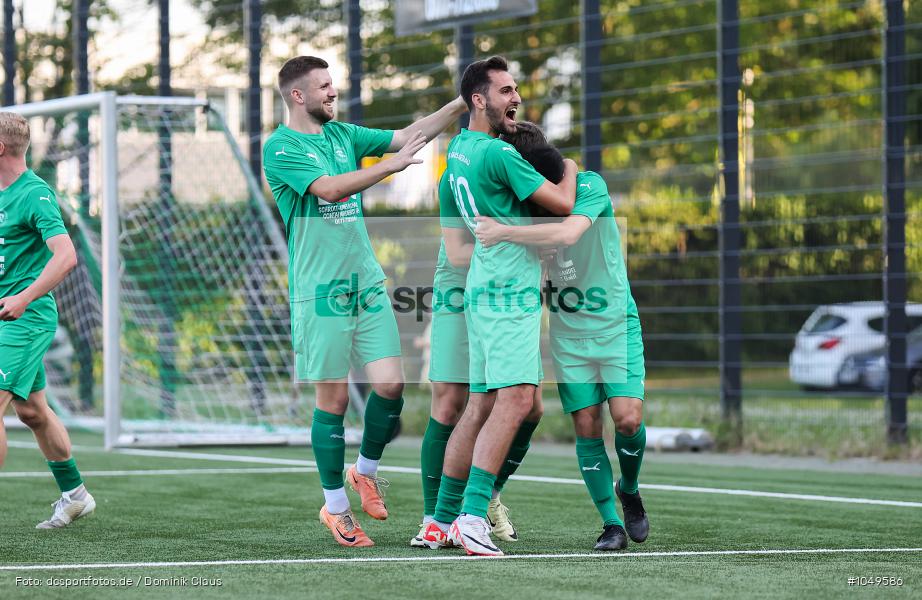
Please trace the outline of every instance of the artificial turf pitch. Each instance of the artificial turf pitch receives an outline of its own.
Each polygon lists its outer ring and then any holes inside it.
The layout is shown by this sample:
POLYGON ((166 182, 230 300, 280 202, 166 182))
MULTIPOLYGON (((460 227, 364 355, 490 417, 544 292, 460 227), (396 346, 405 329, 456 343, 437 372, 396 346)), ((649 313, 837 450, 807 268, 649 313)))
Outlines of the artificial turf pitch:
POLYGON ((48 515, 57 491, 40 454, 25 432, 11 432, 12 445, 0 482, 6 509, 0 515, 0 597, 122 598, 127 596, 244 598, 267 597, 328 598, 589 598, 840 597, 848 593, 868 597, 919 597, 922 592, 922 479, 902 476, 684 464, 660 460, 651 452, 642 472, 641 487, 651 522, 650 539, 616 555, 591 552, 601 522, 581 483, 574 457, 559 449, 534 446, 518 474, 538 480, 511 480, 503 496, 522 539, 500 546, 515 559, 466 560, 460 552, 410 549, 407 543, 419 528, 421 505, 417 450, 406 442, 385 452, 390 519, 380 523, 358 512, 360 522, 377 545, 368 549, 340 548, 316 518, 323 498, 308 448, 216 448, 132 454, 103 452, 97 436, 75 435, 76 457, 98 505, 96 514, 58 532, 32 529, 48 515), (808 499, 706 492, 689 487, 827 497, 808 499), (850 578, 900 578, 902 586, 848 585, 850 578), (902 501, 909 505, 859 504, 837 501, 828 497, 902 501), (131 588, 104 586, 84 578, 134 581, 131 588), (69 589, 47 586, 48 579, 71 580, 69 589), (25 587, 16 577, 38 580, 38 585, 25 587))

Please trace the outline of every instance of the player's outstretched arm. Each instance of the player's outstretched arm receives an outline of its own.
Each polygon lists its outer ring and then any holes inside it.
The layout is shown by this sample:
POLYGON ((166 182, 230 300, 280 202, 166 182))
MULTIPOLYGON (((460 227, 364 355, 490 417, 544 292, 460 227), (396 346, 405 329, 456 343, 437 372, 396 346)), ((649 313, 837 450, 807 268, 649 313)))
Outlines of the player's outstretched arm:
POLYGON ((559 216, 568 216, 572 211, 575 203, 577 166, 575 162, 569 159, 564 160, 565 167, 563 179, 556 185, 548 181, 541 185, 528 199, 546 209, 552 214, 559 216))
POLYGON ((474 244, 467 229, 463 228, 442 227, 442 233, 445 244, 446 254, 450 263, 457 268, 467 268, 470 264, 471 257, 474 249, 474 244))
POLYGON ((583 215, 572 215, 560 222, 522 226, 504 225, 489 217, 481 216, 476 217, 477 227, 474 233, 483 246, 489 247, 501 242, 510 242, 541 247, 573 246, 593 223, 589 218, 583 215))
POLYGON ((70 237, 65 234, 59 234, 48 239, 46 243, 53 255, 37 279, 20 293, 0 300, 0 320, 7 321, 15 320, 20 318, 30 303, 49 292, 61 282, 64 278, 77 264, 76 252, 70 237))
POLYGON ((435 112, 420 119, 403 129, 395 131, 388 151, 392 152, 402 147, 414 136, 416 132, 421 131, 427 140, 432 139, 456 122, 458 118, 468 110, 462 98, 459 96, 435 112))
POLYGON ((388 176, 401 171, 413 164, 422 164, 422 159, 415 158, 415 154, 426 144, 428 139, 421 131, 417 131, 400 149, 396 154, 370 167, 334 176, 322 176, 309 185, 308 192, 328 202, 337 202, 369 188, 388 176))

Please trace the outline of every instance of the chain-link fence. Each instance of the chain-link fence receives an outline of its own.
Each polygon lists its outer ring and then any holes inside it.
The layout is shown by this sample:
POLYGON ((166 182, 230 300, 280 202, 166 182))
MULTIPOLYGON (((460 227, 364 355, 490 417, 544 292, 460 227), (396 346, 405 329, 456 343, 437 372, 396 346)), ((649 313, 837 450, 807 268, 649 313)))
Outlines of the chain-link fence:
MULTIPOLYGON (((922 118, 922 3, 885 0, 793 2, 789 0, 711 0, 564 2, 539 0, 537 14, 400 37, 394 33, 394 1, 265 0, 263 7, 263 83, 271 79, 281 60, 267 49, 285 43, 292 55, 309 50, 335 60, 362 88, 342 91, 339 116, 376 128, 400 128, 456 96, 460 63, 498 53, 510 60, 525 105, 518 117, 539 123, 563 153, 602 173, 618 216, 626 222, 628 272, 645 331, 649 422, 662 425, 704 425, 720 432, 741 413, 745 447, 763 450, 829 450, 843 455, 883 449, 885 436, 900 438, 903 412, 915 448, 919 446, 922 349, 922 118)), ((435 214, 435 187, 449 136, 437 143, 412 181, 395 177, 366 193, 368 214, 435 214)), ((193 0, 225 50, 236 47, 241 70, 243 2, 193 0)), ((403 332, 408 372, 422 368, 421 327, 409 323, 403 332)), ((399 285, 415 262, 401 262, 402 251, 378 247, 393 285, 399 285)), ((284 117, 278 100, 263 94, 263 136, 284 117)), ((418 232, 418 247, 437 246, 437 233, 418 232)))

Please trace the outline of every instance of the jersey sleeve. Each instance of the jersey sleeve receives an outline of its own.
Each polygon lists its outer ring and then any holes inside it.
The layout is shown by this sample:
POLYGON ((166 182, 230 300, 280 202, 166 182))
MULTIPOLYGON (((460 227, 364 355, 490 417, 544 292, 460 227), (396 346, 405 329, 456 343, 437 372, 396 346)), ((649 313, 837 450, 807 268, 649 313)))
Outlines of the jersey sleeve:
POLYGON ((64 223, 55 193, 48 187, 41 186, 35 188, 28 193, 29 221, 30 226, 41 235, 43 243, 55 236, 68 233, 64 223))
POLYGON ((367 128, 347 123, 343 123, 351 140, 357 160, 367 156, 373 156, 380 157, 388 150, 394 135, 394 131, 390 130, 383 130, 367 128))
POLYGON ((438 190, 439 200, 440 223, 442 227, 449 228, 462 228, 466 227, 460 214, 455 200, 448 173, 447 172, 441 177, 438 190))
POLYGON ((275 178, 292 188, 299 196, 303 196, 313 182, 322 176, 328 175, 318 159, 314 158, 303 152, 302 149, 283 139, 270 139, 265 146, 264 155, 264 168, 267 180, 275 178))
POLYGON ((491 143, 486 157, 488 167, 492 173, 494 179, 504 184, 510 189, 521 202, 530 197, 546 180, 543 176, 538 173, 521 155, 513 146, 503 143, 491 143))
POLYGON ((577 180, 577 190, 574 208, 571 214, 586 216, 593 224, 605 210, 611 207, 611 200, 604 179, 595 173, 580 175, 577 180))

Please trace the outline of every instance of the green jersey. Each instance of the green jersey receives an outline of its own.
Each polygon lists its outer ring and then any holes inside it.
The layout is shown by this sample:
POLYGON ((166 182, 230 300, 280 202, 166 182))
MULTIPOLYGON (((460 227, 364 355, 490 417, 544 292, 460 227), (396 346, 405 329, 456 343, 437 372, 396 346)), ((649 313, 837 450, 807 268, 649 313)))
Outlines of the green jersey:
POLYGON ((625 330, 628 311, 636 315, 636 306, 632 301, 619 234, 606 184, 602 177, 593 172, 580 172, 577 177, 577 194, 572 215, 582 215, 590 219, 592 225, 573 246, 558 249, 557 255, 550 267, 549 276, 557 290, 550 307, 550 330, 553 337, 589 338, 625 330))
POLYGON ((320 134, 303 134, 282 125, 267 140, 263 152, 263 160, 265 175, 285 224, 289 248, 289 288, 291 301, 295 302, 366 289, 384 281, 385 275, 374 255, 362 214, 361 192, 329 203, 308 192, 309 185, 322 176, 334 176, 358 170, 361 158, 368 156, 380 156, 387 151, 393 136, 393 131, 375 130, 335 121, 325 123, 320 134))
MULTIPOLYGON (((16 295, 33 283, 41 274, 53 254, 44 243, 53 236, 67 234, 54 191, 31 170, 27 170, 6 189, 0 192, 0 298, 16 295)), ((52 294, 48 293, 32 302, 18 321, 37 329, 54 330, 57 326, 57 308, 52 294)))
MULTIPOLYGON (((440 188, 440 206, 454 205, 456 210, 442 212, 443 223, 446 217, 460 219, 473 233, 476 216, 488 216, 506 224, 529 224, 531 220, 526 200, 546 181, 519 153, 511 144, 483 133, 463 129, 449 144, 447 152, 447 165, 440 188)), ((478 241, 475 245, 467 280, 467 298, 470 303, 482 305, 535 305, 540 303, 540 265, 537 253, 527 246, 505 242, 485 249, 478 241)))
MULTIPOLYGON (((435 290, 448 290, 452 288, 465 289, 468 271, 468 267, 454 267, 448 259, 444 240, 442 238, 438 256, 433 286, 435 290)), ((439 181, 439 197, 440 225, 444 228, 466 228, 466 224, 460 216, 450 186, 450 177, 446 173, 439 181)))

